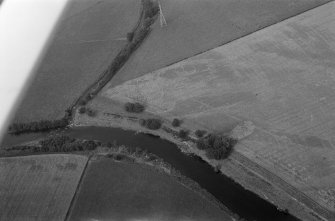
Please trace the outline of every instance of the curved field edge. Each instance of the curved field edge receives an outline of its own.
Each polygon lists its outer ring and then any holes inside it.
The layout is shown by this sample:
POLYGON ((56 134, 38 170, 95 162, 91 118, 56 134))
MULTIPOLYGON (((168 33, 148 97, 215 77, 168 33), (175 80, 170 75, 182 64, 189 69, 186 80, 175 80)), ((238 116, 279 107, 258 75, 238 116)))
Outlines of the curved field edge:
MULTIPOLYGON (((91 158, 94 161, 98 159, 108 159, 109 161, 122 162, 139 165, 146 165, 147 167, 167 175, 178 183, 201 197, 208 205, 210 204, 229 216, 239 220, 239 217, 228 209, 212 195, 204 189, 196 182, 184 176, 178 171, 174 169, 171 165, 165 162, 154 154, 148 153, 144 150, 137 148, 130 148, 109 143, 102 143, 96 140, 85 140, 75 139, 65 136, 54 136, 41 140, 28 142, 26 145, 10 147, 7 150, 7 155, 15 158, 18 155, 25 155, 29 154, 38 155, 50 151, 49 155, 55 154, 63 152, 88 156, 88 161, 89 163, 91 158), (82 145, 87 146, 84 148, 79 148, 84 150, 79 151, 77 148, 82 145), (45 149, 48 144, 50 148, 45 149)), ((67 220, 78 197, 78 190, 85 177, 86 168, 88 164, 86 164, 84 171, 81 176, 76 192, 73 197, 68 211, 66 217, 67 220)), ((110 185, 113 186, 112 182, 110 185)))
POLYGON ((87 162, 87 157, 74 155, 57 154, 51 155, 43 155, 18 157, 0 158, 0 191, 1 197, 0 208, 1 212, 0 217, 1 220, 64 220, 66 214, 73 196, 75 192, 80 178, 87 162))
MULTIPOLYGON (((222 47, 227 53, 221 53, 219 48, 169 67, 154 72, 114 88, 109 88, 96 99, 91 106, 100 112, 97 117, 91 119, 78 115, 75 124, 114 126, 139 130, 146 130, 138 126, 133 114, 125 113, 122 106, 125 102, 134 101, 144 102, 147 106, 147 112, 136 118, 162 117, 169 125, 174 117, 181 118, 185 121, 183 128, 188 129, 204 128, 211 131, 231 130, 237 123, 241 121, 242 108, 237 114, 231 113, 230 109, 238 108, 246 102, 263 101, 279 93, 264 93, 270 91, 262 89, 267 85, 262 79, 270 82, 272 89, 281 84, 269 81, 276 77, 280 80, 281 72, 275 73, 269 77, 264 74, 273 72, 273 66, 279 69, 285 68, 298 76, 303 77, 302 73, 309 74, 310 70, 317 68, 317 74, 312 75, 312 80, 316 85, 331 84, 332 80, 323 81, 319 79, 323 74, 324 67, 331 68, 334 63, 331 44, 324 48, 323 46, 328 38, 330 44, 333 38, 332 29, 329 25, 332 20, 331 13, 334 1, 288 20, 222 47), (275 35, 276 39, 282 39, 281 31, 290 38, 283 38, 279 48, 271 47, 271 38, 265 37, 275 35), (235 83, 238 87, 238 79, 242 79, 242 87, 251 91, 235 93, 231 92, 235 83), (244 73, 254 63, 262 66, 254 68, 255 74, 249 77, 244 73), (251 50, 262 49, 257 53, 247 53, 247 57, 242 57, 242 62, 238 61, 239 53, 247 52, 251 50), (307 63, 314 66, 302 72, 305 55, 309 59, 307 63), (223 97, 216 91, 215 96, 211 97, 211 88, 217 88, 226 93, 223 97), (301 43, 305 53, 294 53, 287 50, 297 50, 301 43), (255 46, 250 43, 258 39, 260 42, 255 46), (248 84, 248 79, 252 79, 255 84, 248 84), (260 61, 264 53, 267 59, 260 61), (286 67, 284 62, 294 65, 286 67), (234 67, 234 62, 242 67, 234 67), (222 71, 223 78, 218 77, 222 71), (219 122, 225 122, 222 127, 219 122), (207 82, 211 87, 206 88, 207 82), (287 55, 289 63, 285 61, 287 55), (235 77, 234 73, 240 74, 235 77), (236 114, 238 121, 234 118, 236 114), (275 54, 279 55, 273 58, 275 54)), ((307 153, 300 148, 309 148, 315 156, 322 148, 326 151, 332 148, 329 140, 331 119, 328 115, 323 115, 326 128, 321 128, 314 124, 310 132, 320 134, 320 138, 298 133, 303 125, 295 125, 294 130, 287 127, 288 123, 296 123, 297 119, 287 118, 289 122, 275 121, 277 129, 293 130, 295 136, 282 132, 277 134, 281 144, 289 140, 295 150, 287 149, 287 145, 278 146, 272 138, 264 137, 264 132, 259 130, 264 125, 264 121, 258 113, 267 114, 258 109, 253 110, 251 105, 243 111, 256 115, 254 119, 250 137, 243 140, 237 149, 255 162, 248 168, 249 163, 243 157, 235 157, 232 165, 239 167, 246 165, 246 169, 270 181, 279 192, 285 190, 285 195, 290 203, 286 203, 285 199, 281 202, 267 189, 268 184, 264 182, 265 195, 250 178, 252 188, 263 197, 285 208, 290 207, 289 212, 300 213, 299 217, 309 216, 309 219, 332 219, 335 214, 324 206, 332 208, 331 179, 326 179, 325 190, 320 192, 323 198, 316 198, 314 189, 301 187, 301 174, 295 176, 298 181, 292 181, 292 174, 283 173, 278 176, 273 176, 273 169, 265 170, 263 158, 267 159, 272 155, 274 160, 281 152, 271 153, 273 147, 287 152, 287 155, 296 156, 287 159, 299 159, 299 155, 307 153), (247 146, 256 141, 259 148, 264 148, 265 154, 259 149, 256 155, 247 146), (257 141, 257 137, 267 139, 267 145, 262 145, 257 141), (295 201, 301 201, 300 209, 292 209, 295 201), (306 193, 300 192, 296 189, 302 188, 306 193), (263 156, 257 158, 259 154, 263 156)), ((311 109, 316 110, 307 119, 301 118, 304 122, 317 124, 312 115, 320 116, 323 107, 332 108, 332 98, 327 95, 327 85, 321 91, 317 91, 321 95, 319 103, 307 102, 311 109), (330 101, 328 105, 318 108, 326 100, 330 101)), ((290 88, 300 88, 301 85, 287 87, 285 93, 291 94, 289 99, 293 99, 292 93, 288 93, 290 88)), ((310 93, 315 89, 306 91, 310 98, 316 96, 310 93)), ((306 85, 311 85, 310 78, 306 80, 302 77, 306 85)), ((300 99, 298 102, 303 108, 305 99, 300 99)), ((275 169, 283 169, 279 161, 275 169)), ((308 183, 312 184, 320 179, 315 178, 308 183)), ((246 181, 240 178, 240 182, 245 186, 246 181)), ((276 109, 271 109, 266 113, 273 113, 276 109)), ((318 176, 325 172, 319 169, 318 176)), ((248 114, 242 118, 248 121, 248 114)), ((294 112, 295 107, 290 110, 296 114, 300 111, 294 112)), ((273 132, 271 128, 267 128, 267 132, 273 132)), ((293 78, 289 78, 291 83, 295 82, 293 78)), ((274 102, 271 107, 278 107, 274 102)), ((325 163, 326 170, 331 172, 325 163)), ((165 131, 157 131, 162 135, 165 131)), ((333 113, 330 109, 327 113, 333 113)), ((285 112, 282 117, 286 117, 285 112)), ((322 161, 312 161, 317 163, 322 161)), ((330 156, 328 151, 326 155, 330 156)))
POLYGON ((147 159, 154 156, 136 156, 125 153, 123 147, 119 147, 117 151, 114 150, 106 154, 96 155, 89 163, 89 165, 67 220, 80 220, 84 217, 91 217, 97 219, 122 219, 139 218, 149 220, 178 220, 188 218, 192 218, 192 220, 233 220, 233 215, 212 196, 204 190, 195 182, 183 176, 169 165, 157 158, 151 161, 147 159), (115 160, 116 156, 122 156, 122 160, 115 160), (104 172, 97 175, 97 171, 101 171, 102 167, 104 172), (91 202, 98 202, 95 206, 91 202), (100 190, 95 192, 98 186, 100 190), (101 192, 101 187, 105 190, 101 192))

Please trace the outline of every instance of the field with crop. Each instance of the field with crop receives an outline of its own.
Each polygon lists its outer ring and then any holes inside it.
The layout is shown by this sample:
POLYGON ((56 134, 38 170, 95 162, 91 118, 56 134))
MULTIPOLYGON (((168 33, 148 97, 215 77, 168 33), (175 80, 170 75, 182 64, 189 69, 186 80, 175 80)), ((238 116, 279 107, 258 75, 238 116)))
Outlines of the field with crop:
MULTIPOLYGON (((115 87, 106 88, 98 99, 93 102, 92 106, 108 108, 108 104, 113 106, 134 100, 144 102, 148 112, 167 119, 180 118, 184 121, 183 126, 192 130, 201 129, 217 132, 227 132, 242 122, 249 122, 248 136, 241 140, 235 148, 235 151, 301 191, 305 196, 328 210, 333 217, 335 213, 335 138, 334 134, 335 80, 335 2, 332 2, 215 49, 124 83, 115 87)), ((275 185, 279 185, 276 178, 260 172, 275 185)))
POLYGON ((43 120, 51 120, 58 119, 64 116, 65 111, 81 94, 85 89, 97 79, 111 62, 115 56, 126 42, 126 34, 134 28, 139 17, 140 5, 140 1, 136 0, 104 0, 100 1, 92 0, 72 0, 60 21, 45 55, 41 60, 41 64, 37 69, 34 78, 22 102, 17 111, 15 119, 16 122, 25 122, 43 120))
POLYGON ((81 185, 78 192, 73 208, 70 213, 69 220, 163 220, 174 220, 178 221, 185 220, 205 220, 212 221, 216 220, 221 221, 228 220, 232 220, 225 212, 196 193, 177 182, 166 174, 160 173, 148 166, 121 162, 114 162, 113 160, 104 158, 105 159, 91 160, 88 167, 81 185))
POLYGON ((87 157, 82 156, 58 154, 59 155, 44 155, 6 158, 0 158, 0 194, 1 198, 0 205, 0 220, 27 220, 64 220, 82 173, 87 161, 87 157))
POLYGON ((238 0, 167 0, 160 0, 168 26, 161 28, 158 19, 154 28, 147 40, 141 46, 141 47, 127 63, 123 69, 112 79, 111 84, 113 86, 166 66, 224 44, 260 29, 330 1, 329 0, 238 0))

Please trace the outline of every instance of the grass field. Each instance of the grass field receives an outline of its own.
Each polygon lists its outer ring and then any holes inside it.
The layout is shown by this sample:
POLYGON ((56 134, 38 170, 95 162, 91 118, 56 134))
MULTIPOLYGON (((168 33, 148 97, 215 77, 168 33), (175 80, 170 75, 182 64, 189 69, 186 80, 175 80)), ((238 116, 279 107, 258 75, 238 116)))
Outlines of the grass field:
POLYGON ((64 220, 66 214, 80 178, 88 158, 81 156, 60 154, 58 155, 45 155, 5 158, 0 158, 0 194, 1 198, 0 205, 0 220, 15 220, 19 221, 23 220, 27 221, 32 220, 64 220))
MULTIPOLYGON (((107 111, 109 106, 120 104, 137 99, 147 104, 147 112, 170 120, 176 116, 184 121, 183 127, 191 129, 202 129, 219 132, 229 131, 242 122, 249 121, 253 126, 249 136, 241 140, 235 148, 238 152, 301 191, 318 204, 335 214, 335 149, 334 122, 335 86, 334 74, 335 70, 335 1, 327 4, 228 44, 173 65, 126 82, 119 86, 107 88, 91 106, 107 108, 101 111, 107 111)), ((264 172, 264 177, 278 185, 273 177, 264 172)))
POLYGON ((167 220, 180 221, 190 220, 194 221, 198 220, 215 221, 232 220, 226 213, 209 202, 191 190, 180 184, 166 174, 160 173, 149 166, 119 162, 115 162, 110 159, 91 160, 88 167, 81 185, 73 208, 70 213, 69 220, 125 220, 129 221, 136 220, 158 220, 163 221, 167 220))
POLYGON ((168 23, 167 27, 161 28, 158 20, 153 31, 141 47, 127 63, 123 69, 112 79, 111 84, 113 86, 166 66, 197 54, 219 46, 262 28, 283 20, 329 1, 327 0, 237 0, 160 0, 164 15, 168 23))
POLYGON ((72 0, 63 16, 52 40, 35 74, 33 81, 16 113, 15 122, 23 122, 58 119, 64 116, 64 112, 87 87, 94 82, 126 42, 126 33, 132 30, 136 23, 139 17, 140 5, 140 1, 136 0, 72 0))

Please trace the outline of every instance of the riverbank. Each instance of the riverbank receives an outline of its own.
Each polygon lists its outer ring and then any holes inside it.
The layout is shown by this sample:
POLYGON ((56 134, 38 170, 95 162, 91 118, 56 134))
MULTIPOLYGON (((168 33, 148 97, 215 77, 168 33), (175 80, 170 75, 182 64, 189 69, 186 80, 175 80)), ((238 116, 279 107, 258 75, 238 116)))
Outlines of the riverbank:
POLYGON ((194 220, 209 220, 216 221, 227 220, 239 220, 216 201, 214 197, 207 193, 196 183, 181 175, 170 166, 155 156, 138 150, 134 152, 130 153, 128 148, 118 146, 110 148, 101 148, 91 159, 88 167, 84 174, 83 181, 78 188, 73 204, 69 212, 69 220, 80 220, 92 217, 99 219, 131 220, 139 218, 149 220, 182 220, 178 217, 188 218, 194 220))
POLYGON ((123 162, 133 164, 144 165, 149 167, 161 173, 167 174, 169 176, 177 182, 200 196, 206 201, 210 203, 214 206, 222 210, 230 216, 240 220, 236 214, 234 214, 229 210, 211 194, 200 186, 198 183, 187 177, 183 175, 171 165, 167 163, 162 159, 155 155, 144 151, 146 150, 129 148, 121 145, 122 146, 102 147, 97 149, 93 158, 91 159, 108 158, 116 162, 123 162))
MULTIPOLYGON (((64 153, 78 155, 88 156, 90 160, 97 161, 104 159, 108 159, 115 162, 120 162, 127 164, 142 166, 159 172, 167 175, 175 181, 194 193, 204 200, 203 203, 209 207, 216 207, 216 209, 221 210, 226 220, 227 217, 231 217, 230 220, 242 220, 235 214, 234 214, 229 210, 211 194, 200 186, 197 182, 183 175, 171 165, 159 157, 140 148, 127 147, 123 145, 120 146, 115 143, 107 142, 106 144, 96 140, 84 140, 71 138, 67 136, 55 135, 51 135, 47 138, 43 139, 40 141, 32 141, 23 145, 19 145, 11 148, 7 148, 6 153, 1 153, 2 158, 6 157, 6 158, 10 157, 42 155, 48 154, 49 155, 58 155, 64 153), (50 147, 46 150, 44 148, 46 147, 50 147), (95 144, 93 145, 86 145, 88 144, 95 144)), ((132 173, 132 171, 126 171, 127 173, 132 173)), ((215 220, 220 220, 218 216, 215 220)))
MULTIPOLYGON (((89 127, 74 127, 63 131, 59 131, 58 135, 62 135, 81 140, 94 140, 106 144, 121 144, 130 147, 138 147, 148 152, 156 155, 171 165, 183 174, 196 182, 210 193, 231 211, 247 220, 252 220, 265 221, 269 220, 276 221, 297 221, 297 219, 291 215, 282 211, 277 210, 275 206, 250 191, 247 190, 230 178, 222 174, 215 172, 211 166, 196 156, 183 154, 177 146, 171 142, 149 134, 139 133, 128 130, 123 130, 119 128, 103 127, 97 127, 91 126, 89 127)), ((35 138, 30 139, 25 134, 26 142, 35 138)), ((15 135, 9 139, 17 139, 15 135)))
MULTIPOLYGON (((157 131, 149 130, 140 126, 138 122, 138 116, 121 112, 123 108, 119 108, 116 112, 99 112, 96 117, 93 118, 86 115, 81 115, 77 114, 74 119, 74 124, 72 125, 77 127, 86 126, 111 127, 119 128, 136 131, 139 133, 146 133, 154 135, 174 143, 179 147, 181 151, 187 154, 193 154, 199 157, 217 170, 231 178, 248 190, 252 191, 262 198, 277 206, 280 210, 287 211, 303 220, 325 220, 318 215, 311 209, 302 203, 296 198, 285 191, 288 191, 274 182, 277 180, 271 180, 262 174, 262 168, 255 166, 255 164, 234 150, 228 159, 219 161, 215 160, 210 160, 206 157, 205 152, 197 149, 193 141, 183 141, 171 133, 166 132, 166 128, 176 130, 167 125, 172 125, 170 121, 166 119, 163 120, 163 127, 157 131)), ((148 118, 157 117, 147 113, 142 113, 139 118, 148 118)), ((115 111, 115 107, 112 108, 115 111)))

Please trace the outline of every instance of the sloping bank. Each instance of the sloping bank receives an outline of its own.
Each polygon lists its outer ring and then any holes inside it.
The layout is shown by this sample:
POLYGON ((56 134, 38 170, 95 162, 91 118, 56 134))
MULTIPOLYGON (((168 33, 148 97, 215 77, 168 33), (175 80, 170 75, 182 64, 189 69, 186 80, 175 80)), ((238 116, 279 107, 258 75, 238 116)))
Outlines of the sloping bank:
POLYGON ((151 26, 157 18, 158 8, 156 4, 151 0, 141 0, 141 11, 139 19, 136 25, 133 30, 128 33, 127 38, 128 42, 123 49, 120 50, 120 51, 111 63, 107 68, 96 81, 91 84, 79 98, 75 100, 71 106, 66 109, 64 117, 60 119, 54 120, 45 120, 26 123, 15 123, 9 126, 9 133, 14 134, 19 134, 33 132, 38 132, 49 131, 53 130, 67 127, 71 123, 74 113, 79 106, 84 105, 89 101, 93 99, 97 94, 113 77, 122 67, 125 64, 132 54, 141 44, 147 37, 151 30, 151 26))
POLYGON ((7 149, 5 153, 0 154, 6 156, 50 154, 69 153, 89 156, 89 165, 82 180, 77 188, 75 196, 68 211, 67 220, 81 220, 86 217, 99 216, 99 219, 107 216, 109 218, 117 216, 119 219, 130 216, 154 216, 160 213, 169 220, 180 220, 172 218, 177 215, 181 217, 189 217, 195 220, 240 220, 238 216, 232 213, 220 202, 216 198, 194 181, 186 177, 163 160, 155 155, 139 148, 131 148, 124 146, 119 146, 110 142, 104 143, 98 141, 77 139, 67 136, 50 136, 40 141, 26 145, 12 147, 7 149), (103 192, 100 187, 106 188, 103 192), (137 197, 134 202, 132 197, 137 197), (118 200, 114 201, 117 195, 118 200), (136 207, 140 205, 140 209, 136 207))
MULTIPOLYGON (((279 210, 290 213, 303 220, 325 220, 313 211, 316 207, 310 207, 297 200, 298 197, 294 198, 286 192, 279 188, 265 181, 260 173, 254 168, 254 164, 251 162, 242 162, 239 154, 233 151, 228 159, 217 161, 218 160, 209 159, 204 151, 198 149, 193 141, 197 138, 192 137, 187 141, 181 139, 175 135, 178 132, 173 128, 168 126, 172 123, 163 119, 163 126, 158 130, 150 130, 140 126, 139 121, 136 117, 128 115, 112 115, 104 112, 100 112, 94 117, 90 117, 86 115, 76 114, 74 121, 73 128, 84 126, 93 126, 104 127, 121 128, 125 130, 131 130, 140 133, 152 134, 161 138, 169 141, 177 145, 181 151, 187 154, 193 154, 201 158, 214 168, 214 169, 231 178, 248 190, 255 193, 262 198, 276 206, 279 210)), ((150 117, 150 114, 145 113, 146 117, 150 117)), ((300 192, 299 191, 295 191, 297 196, 300 192)))
POLYGON ((146 153, 138 149, 131 153, 127 148, 115 146, 111 148, 105 148, 106 152, 101 152, 93 157, 86 172, 82 183, 79 187, 67 220, 81 220, 91 216, 97 219, 131 220, 138 218, 149 220, 181 220, 180 216, 194 220, 238 220, 238 218, 233 216, 228 210, 206 191, 201 188, 197 183, 183 176, 177 171, 154 155, 146 153))
MULTIPOLYGON (((58 137, 61 139, 54 139, 50 133, 51 139, 41 137, 44 141, 31 142, 8 148, 5 149, 10 152, 2 153, 7 156, 36 154, 48 152, 63 152, 84 153, 92 150, 104 143, 108 146, 112 146, 115 141, 120 144, 132 147, 139 147, 158 156, 178 170, 185 176, 190 178, 198 183, 234 213, 248 220, 269 220, 278 221, 283 220, 290 221, 297 220, 285 212, 279 211, 272 205, 253 193, 245 189, 226 176, 215 172, 209 164, 202 162, 199 158, 182 153, 175 144, 163 139, 159 139, 154 136, 150 136, 146 134, 122 130, 117 128, 103 127, 75 127, 65 130, 56 132, 56 134, 63 134, 68 137, 58 137), (35 145, 33 146, 21 146, 23 145, 35 145)), ((224 166, 231 174, 239 175, 239 170, 228 164, 224 166)), ((37 139, 31 134, 26 134, 30 136, 25 135, 26 141, 37 139)), ((16 140, 16 135, 11 137, 16 140)), ((15 144, 17 145, 22 142, 22 140, 15 144)), ((251 176, 248 173, 244 177, 251 176)), ((181 142, 180 149, 183 143, 181 142)))

